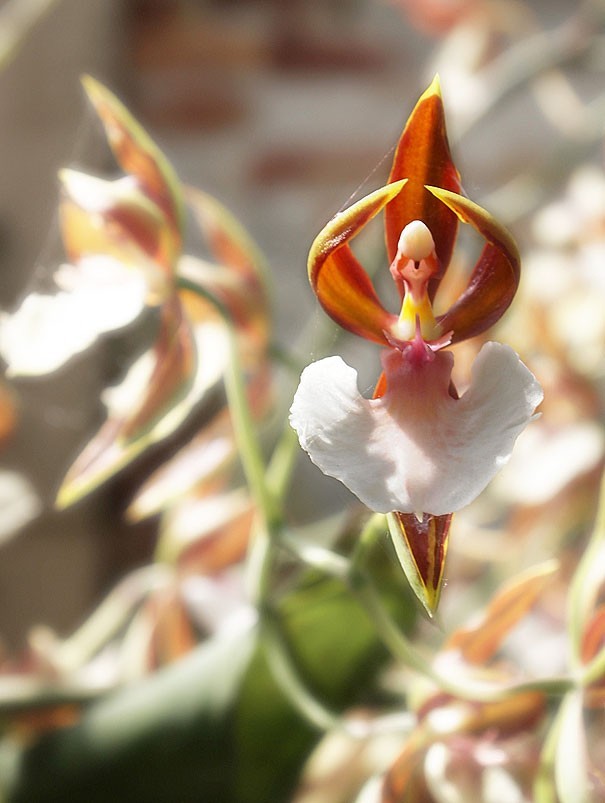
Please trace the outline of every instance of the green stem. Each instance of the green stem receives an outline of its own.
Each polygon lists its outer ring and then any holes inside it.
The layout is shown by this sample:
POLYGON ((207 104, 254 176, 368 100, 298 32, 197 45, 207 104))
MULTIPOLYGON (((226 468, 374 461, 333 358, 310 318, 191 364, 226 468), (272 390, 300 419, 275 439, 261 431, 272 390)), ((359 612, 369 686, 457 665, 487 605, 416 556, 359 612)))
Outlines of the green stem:
POLYGON ((350 564, 348 559, 322 546, 304 539, 286 530, 282 539, 282 545, 308 566, 340 580, 346 582, 349 576, 350 564))
POLYGON ((485 98, 456 128, 456 135, 459 140, 495 107, 533 79, 552 69, 573 64, 583 57, 587 57, 595 44, 593 33, 597 28, 597 21, 581 7, 575 17, 566 20, 558 27, 552 30, 538 32, 528 36, 507 49, 482 70, 481 76, 485 85, 491 87, 485 98))
POLYGON ((544 741, 537 772, 535 778, 533 788, 533 795, 536 803, 556 803, 557 797, 555 789, 554 776, 555 759, 561 725, 562 713, 563 713, 561 705, 552 723, 544 741))
POLYGON ((284 428, 273 451, 267 470, 266 477, 267 486, 275 499, 281 502, 286 496, 290 483, 293 471, 300 449, 296 433, 286 420, 284 428))
POLYGON ((51 660, 64 676, 77 671, 89 661, 121 631, 147 596, 155 590, 163 587, 172 576, 171 570, 164 565, 153 564, 141 568, 131 573, 115 587, 79 629, 66 639, 58 643, 53 649, 51 660))
POLYGON ((296 669, 294 661, 286 642, 277 616, 272 611, 265 611, 263 622, 263 643, 266 651, 266 655, 274 678, 288 699, 293 703, 304 718, 320 730, 330 730, 341 725, 341 719, 338 715, 321 704, 309 691, 296 669))
POLYGON ((274 529, 274 523, 278 518, 278 506, 266 483, 266 468, 255 424, 249 406, 235 333, 230 326, 231 344, 231 352, 225 375, 225 384, 228 402, 240 458, 252 496, 259 512, 268 530, 274 529))
POLYGON ((429 662, 422 658, 414 646, 405 636, 387 611, 383 603, 366 574, 356 570, 349 579, 349 585, 354 595, 363 607, 373 623, 379 636, 394 657, 401 661, 407 666, 430 678, 433 673, 429 662))
POLYGON ((386 610, 380 598, 368 579, 361 573, 357 573, 351 584, 353 592, 372 620, 380 637, 393 656, 409 667, 431 680, 442 690, 458 698, 478 702, 494 702, 505 699, 515 694, 530 691, 538 691, 547 695, 561 696, 574 687, 573 678, 557 677, 531 680, 519 683, 505 684, 480 680, 470 677, 455 677, 451 672, 446 674, 423 656, 405 636, 386 610))
POLYGON ((354 573, 360 570, 369 552, 379 537, 385 534, 387 530, 386 516, 383 514, 374 513, 365 525, 357 541, 351 557, 351 572, 354 573))
POLYGON ((115 682, 111 681, 106 684, 94 683, 81 683, 69 681, 54 682, 24 675, 8 675, 0 678, 0 717, 43 707, 88 703, 102 697, 108 692, 115 689, 115 682))
POLYGON ((508 684, 480 681, 471 677, 454 677, 450 671, 447 675, 421 654, 412 642, 408 639, 388 612, 380 596, 362 565, 368 550, 385 528, 384 516, 376 513, 365 526, 351 560, 349 567, 348 580, 350 589, 372 620, 379 636, 394 658, 403 662, 406 666, 431 680, 442 690, 459 698, 479 702, 494 702, 525 691, 539 691, 548 695, 561 696, 574 687, 573 679, 568 677, 558 677, 532 680, 520 683, 508 684))
POLYGON ((320 729, 331 729, 341 720, 318 702, 308 690, 297 672, 280 630, 278 621, 269 606, 271 570, 276 556, 276 544, 283 534, 282 501, 287 490, 298 450, 296 435, 286 422, 268 468, 265 463, 248 401, 235 331, 225 308, 192 278, 180 276, 179 285, 210 299, 222 314, 231 336, 231 352, 225 376, 226 393, 240 458, 249 488, 257 507, 258 515, 253 530, 253 536, 247 562, 247 585, 251 599, 260 613, 262 643, 275 678, 291 701, 306 719, 320 729))

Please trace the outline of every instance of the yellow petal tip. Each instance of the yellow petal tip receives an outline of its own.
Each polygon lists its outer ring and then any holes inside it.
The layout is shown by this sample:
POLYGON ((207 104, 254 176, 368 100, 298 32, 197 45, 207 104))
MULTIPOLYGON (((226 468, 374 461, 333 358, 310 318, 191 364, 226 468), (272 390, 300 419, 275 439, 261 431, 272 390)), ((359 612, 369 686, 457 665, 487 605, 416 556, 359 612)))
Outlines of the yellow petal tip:
POLYGON ((440 78, 438 73, 436 73, 432 80, 430 84, 424 92, 420 97, 418 103, 429 98, 433 96, 442 97, 441 89, 441 85, 440 78))

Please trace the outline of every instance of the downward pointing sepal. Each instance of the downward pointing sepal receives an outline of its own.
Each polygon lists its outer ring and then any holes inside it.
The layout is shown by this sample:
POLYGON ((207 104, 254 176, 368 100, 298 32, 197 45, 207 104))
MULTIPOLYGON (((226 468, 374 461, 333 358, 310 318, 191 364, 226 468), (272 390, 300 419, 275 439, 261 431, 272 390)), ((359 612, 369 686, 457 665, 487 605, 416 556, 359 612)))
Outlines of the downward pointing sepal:
POLYGON ((445 562, 449 538, 450 527, 453 514, 434 516, 430 514, 424 514, 421 520, 414 514, 395 512, 387 516, 390 535, 400 562, 411 588, 419 601, 430 617, 434 616, 438 606, 443 583, 445 562))

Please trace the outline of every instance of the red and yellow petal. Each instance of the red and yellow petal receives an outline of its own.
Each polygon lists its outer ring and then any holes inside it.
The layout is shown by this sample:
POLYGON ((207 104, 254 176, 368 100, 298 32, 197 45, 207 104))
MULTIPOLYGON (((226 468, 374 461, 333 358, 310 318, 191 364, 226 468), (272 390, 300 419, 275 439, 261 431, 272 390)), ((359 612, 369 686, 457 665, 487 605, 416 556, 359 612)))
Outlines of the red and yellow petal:
POLYGON ((485 210, 467 198, 439 187, 430 186, 426 189, 437 199, 454 212, 461 221, 469 224, 486 240, 486 244, 473 270, 465 291, 448 311, 437 318, 442 333, 453 331, 452 342, 457 342, 478 335, 497 322, 512 302, 518 286, 520 277, 520 259, 517 247, 510 233, 485 210))
POLYGON ((123 170, 136 178, 143 191, 165 214, 170 224, 174 238, 180 241, 183 217, 183 207, 179 182, 174 170, 164 155, 126 108, 107 88, 90 76, 85 76, 82 81, 85 90, 105 129, 109 144, 123 170))
POLYGON ((308 262, 309 279, 318 299, 328 314, 342 327, 369 340, 383 344, 389 344, 383 332, 393 325, 398 317, 385 309, 379 299, 370 279, 354 255, 348 243, 375 215, 397 196, 405 184, 405 180, 387 185, 373 192, 334 217, 322 230, 311 247, 308 262))
POLYGON ((412 590, 431 618, 437 610, 443 583, 443 576, 451 522, 453 514, 439 515, 424 514, 421 521, 414 513, 395 512, 388 515, 389 532, 398 557, 412 590))
POLYGON ((418 101, 405 127, 398 144, 389 178, 390 182, 407 179, 405 187, 385 210, 385 229, 388 257, 390 262, 396 257, 398 240, 403 228, 414 220, 422 220, 431 231, 441 270, 431 281, 430 294, 432 299, 442 275, 450 261, 457 230, 457 215, 427 190, 426 185, 437 186, 454 193, 460 192, 460 178, 451 156, 446 132, 445 115, 437 76, 418 101))
POLYGON ((180 252, 175 249, 175 243, 159 207, 145 195, 129 177, 109 181, 72 170, 62 170, 59 174, 63 190, 60 206, 60 220, 63 243, 68 257, 74 263, 78 263, 84 257, 97 254, 110 255, 132 267, 147 270, 152 262, 156 267, 156 272, 164 272, 168 284, 172 282, 173 271, 180 252))

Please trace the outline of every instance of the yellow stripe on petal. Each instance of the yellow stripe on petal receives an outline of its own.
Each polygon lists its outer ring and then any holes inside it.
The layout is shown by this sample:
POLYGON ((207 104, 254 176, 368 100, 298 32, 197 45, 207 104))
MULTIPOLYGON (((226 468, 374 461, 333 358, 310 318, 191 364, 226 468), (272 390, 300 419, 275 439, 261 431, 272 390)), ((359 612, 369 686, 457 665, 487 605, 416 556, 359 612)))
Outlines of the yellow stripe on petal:
POLYGON ((452 307, 437 319, 442 333, 453 331, 452 342, 458 342, 481 333, 497 322, 513 300, 520 280, 520 261, 518 249, 510 233, 483 208, 461 195, 429 185, 428 190, 438 199, 456 214, 461 221, 472 226, 487 242, 472 272, 466 289, 452 307))
POLYGON ((369 277, 354 255, 348 243, 382 208, 396 197, 406 182, 399 181, 380 188, 337 215, 323 228, 311 247, 308 263, 309 278, 318 299, 328 314, 342 327, 360 336, 379 343, 387 343, 384 333, 396 320, 396 316, 386 310, 380 301, 369 277))
POLYGON ((414 514, 395 512, 388 515, 389 531, 397 554, 412 590, 431 618, 437 610, 443 583, 443 575, 447 551, 452 514, 436 516, 424 514, 421 520, 414 514))
POLYGON ((174 239, 180 242, 183 219, 183 205, 179 181, 172 166, 154 142, 121 102, 102 84, 87 74, 82 79, 82 83, 89 99, 104 126, 108 142, 117 160, 125 172, 134 176, 148 197, 158 205, 167 216, 170 222, 174 239))

